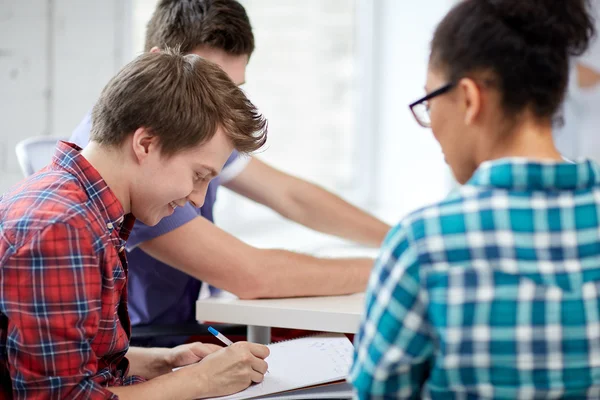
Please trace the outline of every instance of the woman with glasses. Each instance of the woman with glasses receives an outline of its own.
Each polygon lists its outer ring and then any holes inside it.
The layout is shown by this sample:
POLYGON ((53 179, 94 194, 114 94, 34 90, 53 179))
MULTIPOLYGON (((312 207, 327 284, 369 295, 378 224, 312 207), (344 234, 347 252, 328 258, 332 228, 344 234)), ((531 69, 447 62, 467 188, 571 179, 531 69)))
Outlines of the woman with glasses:
POLYGON ((440 22, 433 37, 425 90, 428 94, 409 106, 419 124, 432 130, 457 180, 464 185, 444 201, 412 213, 389 232, 370 279, 366 302, 366 313, 356 340, 356 354, 350 377, 359 398, 510 399, 557 398, 600 399, 600 167, 591 161, 565 162, 552 141, 552 121, 564 98, 569 72, 569 57, 583 53, 595 31, 586 0, 466 0, 458 3, 440 22))

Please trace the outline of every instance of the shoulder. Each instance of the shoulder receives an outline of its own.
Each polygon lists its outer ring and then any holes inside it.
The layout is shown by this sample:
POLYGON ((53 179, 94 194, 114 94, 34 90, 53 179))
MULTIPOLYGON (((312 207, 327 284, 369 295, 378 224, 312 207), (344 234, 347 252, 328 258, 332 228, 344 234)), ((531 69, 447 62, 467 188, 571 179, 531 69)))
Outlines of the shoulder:
POLYGON ((426 206, 412 212, 400 221, 389 233, 384 243, 384 247, 397 254, 410 248, 414 253, 416 258, 420 259, 423 264, 429 264, 432 259, 431 255, 445 249, 445 241, 464 237, 471 228, 469 216, 481 212, 484 199, 491 199, 497 196, 493 191, 485 190, 471 186, 463 186, 455 190, 443 200, 426 206))
POLYGON ((440 235, 446 233, 463 233, 466 229, 464 220, 466 215, 471 214, 480 210, 482 205, 487 199, 491 202, 500 194, 496 191, 487 189, 483 189, 473 186, 466 185, 452 191, 444 200, 426 206, 412 212, 403 219, 402 224, 410 231, 411 237, 415 240, 425 239, 432 236, 440 235))
POLYGON ((246 167, 252 159, 251 155, 241 154, 235 150, 234 150, 229 158, 226 162, 219 176, 219 183, 224 184, 230 181, 239 175, 246 167))
POLYGON ((1 228, 3 237, 11 242, 12 246, 21 246, 37 233, 43 231, 56 224, 65 225, 73 229, 88 230, 94 219, 94 214, 90 207, 90 199, 76 178, 64 171, 56 170, 47 167, 19 183, 2 196, 0 200, 0 219, 2 223, 1 228))

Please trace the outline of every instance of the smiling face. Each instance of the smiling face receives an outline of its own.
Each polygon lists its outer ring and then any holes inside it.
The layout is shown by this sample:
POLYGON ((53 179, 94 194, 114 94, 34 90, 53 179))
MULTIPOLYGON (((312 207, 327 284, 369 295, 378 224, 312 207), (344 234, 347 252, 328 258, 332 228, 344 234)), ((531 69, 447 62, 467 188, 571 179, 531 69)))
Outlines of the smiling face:
POLYGON ((233 150, 233 145, 220 127, 215 134, 209 141, 179 152, 169 157, 164 156, 160 150, 160 146, 156 136, 152 136, 145 128, 139 128, 132 137, 132 150, 136 166, 135 176, 130 192, 131 213, 143 223, 150 226, 155 225, 163 218, 172 214, 176 207, 185 205, 188 200, 194 207, 202 207, 209 182, 219 173, 233 150))

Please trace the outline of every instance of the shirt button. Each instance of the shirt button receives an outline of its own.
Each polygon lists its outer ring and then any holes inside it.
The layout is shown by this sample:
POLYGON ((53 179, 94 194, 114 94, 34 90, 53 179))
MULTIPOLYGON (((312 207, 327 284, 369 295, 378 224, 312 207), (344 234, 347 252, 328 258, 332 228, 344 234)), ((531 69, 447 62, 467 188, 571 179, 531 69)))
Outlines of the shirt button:
POLYGON ((112 223, 108 223, 107 226, 108 229, 112 230, 114 227, 112 223))

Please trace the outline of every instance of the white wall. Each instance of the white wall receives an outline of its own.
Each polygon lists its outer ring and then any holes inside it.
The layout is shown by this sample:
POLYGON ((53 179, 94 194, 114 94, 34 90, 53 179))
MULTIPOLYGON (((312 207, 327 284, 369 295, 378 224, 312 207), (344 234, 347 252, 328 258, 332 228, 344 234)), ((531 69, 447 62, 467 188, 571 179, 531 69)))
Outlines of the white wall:
POLYGON ((117 0, 1 0, 0 5, 0 118, 2 125, 0 132, 0 194, 21 178, 14 151, 15 144, 24 138, 40 135, 69 136, 72 130, 94 102, 105 83, 130 56, 128 28, 129 24, 129 1, 117 0))
MULTIPOLYGON (((24 138, 37 135, 67 136, 93 103, 102 87, 121 65, 131 58, 131 0, 3 0, 0 4, 0 117, 4 124, 0 132, 0 193, 21 178, 14 154, 14 145, 24 138)), ((360 52, 370 57, 359 68, 359 80, 369 83, 369 87, 360 91, 359 96, 369 96, 369 103, 356 110, 356 124, 360 126, 357 160, 361 187, 368 185, 370 194, 364 203, 374 207, 389 209, 392 220, 426 203, 440 199, 446 194, 451 181, 440 151, 430 132, 415 123, 406 105, 422 95, 430 40, 434 27, 455 0, 430 0, 418 2, 386 0, 359 0, 358 19, 366 6, 373 24, 367 30, 359 28, 357 35, 371 35, 355 39, 360 52)))
POLYGON ((375 175, 375 193, 374 200, 377 207, 392 210, 387 213, 402 216, 407 212, 443 198, 452 185, 452 179, 439 148, 430 131, 419 126, 414 119, 408 107, 410 103, 424 95, 424 88, 430 41, 435 27, 454 3, 454 0, 433 0, 408 2, 393 0, 379 0, 376 18, 377 36, 375 93, 377 104, 375 116, 379 136, 377 141, 375 175))
MULTIPOLYGON (((430 0, 419 2, 407 2, 399 0, 357 0, 356 14, 357 26, 355 42, 357 55, 356 75, 357 97, 354 120, 357 130, 354 179, 358 182, 361 190, 348 196, 359 205, 365 207, 389 223, 396 223, 408 212, 445 197, 453 184, 453 180, 431 131, 420 127, 412 117, 408 104, 424 95, 424 87, 430 41, 436 26, 456 0, 430 0)), ((284 247, 292 243, 322 243, 331 240, 299 226, 287 223, 273 215, 259 223, 249 222, 257 213, 248 214, 233 221, 223 220, 222 215, 228 212, 221 193, 221 200, 217 204, 217 220, 219 225, 252 245, 284 247)))
MULTIPOLYGON (((356 162, 355 149, 364 145, 362 141, 358 144, 355 132, 355 110, 356 91, 362 84, 355 71, 356 65, 355 49, 357 32, 361 21, 356 21, 356 4, 373 0, 287 0, 242 0, 253 26, 256 47, 248 65, 244 90, 269 120, 269 135, 266 147, 255 156, 278 169, 311 181, 351 200, 352 194, 363 190, 364 185, 355 178, 356 162)), ((225 189, 219 191, 215 217, 220 226, 237 236, 256 235, 257 229, 271 230, 272 221, 278 219, 274 212, 225 189)))

